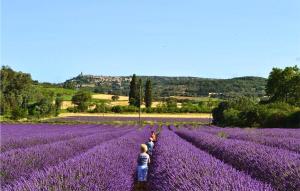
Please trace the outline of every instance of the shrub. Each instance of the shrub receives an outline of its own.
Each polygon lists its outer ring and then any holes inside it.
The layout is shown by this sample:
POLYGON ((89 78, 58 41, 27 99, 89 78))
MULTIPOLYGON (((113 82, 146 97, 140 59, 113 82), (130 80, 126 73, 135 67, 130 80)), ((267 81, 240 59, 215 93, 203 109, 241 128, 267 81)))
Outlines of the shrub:
POLYGON ((286 126, 287 122, 287 118, 288 114, 284 112, 275 112, 271 114, 264 120, 264 121, 262 125, 263 127, 272 128, 282 128, 286 126))
POLYGON ((230 108, 230 109, 224 111, 224 124, 227 126, 239 126, 241 125, 241 121, 239 117, 240 113, 240 111, 230 108))
POLYGON ((130 106, 123 106, 122 109, 124 112, 137 112, 139 108, 132 105, 128 105, 130 106))
POLYGON ((72 98, 72 103, 76 105, 77 105, 78 110, 82 112, 87 110, 89 105, 89 103, 91 99, 91 93, 86 91, 80 91, 76 93, 72 98))
POLYGON ((72 112, 75 113, 79 112, 77 108, 78 107, 68 107, 67 110, 68 112, 72 112))
POLYGON ((106 113, 110 111, 112 109, 109 107, 104 103, 99 103, 97 104, 96 105, 96 106, 92 112, 95 113, 106 113))
POLYGON ((153 111, 153 109, 151 108, 145 108, 145 112, 148 113, 152 113, 153 111))
POLYGON ((219 103, 218 107, 213 109, 212 113, 213 117, 213 124, 222 126, 223 125, 224 125, 225 118, 224 117, 224 111, 229 108, 229 106, 228 102, 223 102, 219 103))
POLYGON ((14 108, 11 113, 11 119, 16 120, 23 119, 21 118, 26 118, 28 115, 28 110, 23 108, 14 108))
POLYGON ((117 95, 113 95, 111 99, 113 100, 111 101, 115 101, 119 100, 119 96, 117 95))
POLYGON ((298 112, 295 112, 289 115, 287 119, 287 126, 295 128, 300 128, 300 111, 296 111, 298 112))
POLYGON ((241 111, 239 115, 240 121, 240 125, 244 127, 255 127, 259 126, 260 119, 259 121, 260 115, 257 108, 255 107, 254 107, 250 109, 245 111, 241 111))
POLYGON ((112 112, 117 113, 122 113, 123 111, 122 107, 120 106, 113 106, 111 109, 112 112))

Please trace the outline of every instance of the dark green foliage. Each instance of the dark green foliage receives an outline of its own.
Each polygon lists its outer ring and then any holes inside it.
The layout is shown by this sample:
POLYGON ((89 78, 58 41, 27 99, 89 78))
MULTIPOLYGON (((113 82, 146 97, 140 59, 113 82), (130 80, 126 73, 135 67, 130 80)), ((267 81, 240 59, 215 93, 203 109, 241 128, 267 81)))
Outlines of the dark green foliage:
POLYGON ((288 116, 287 121, 287 123, 286 121, 288 127, 295 128, 299 128, 300 126, 300 111, 296 111, 298 112, 295 112, 288 116))
POLYGON ((137 78, 135 74, 133 74, 130 84, 129 99, 129 105, 136 105, 137 99, 136 101, 138 93, 137 78))
MULTIPOLYGON (((16 72, 14 71, 10 68, 6 66, 2 66, 0 75, 1 79, 1 104, 0 109, 1 115, 10 115, 13 110, 14 116, 14 118, 19 118, 15 115, 20 114, 25 113, 20 111, 26 110, 29 101, 31 100, 32 96, 30 92, 32 85, 32 80, 30 75, 20 72, 16 72)), ((23 114, 22 116, 19 117, 23 117, 23 114)))
POLYGON ((141 79, 139 79, 138 82, 137 87, 137 91, 138 89, 137 94, 135 100, 135 104, 133 104, 137 107, 140 107, 143 103, 143 91, 142 86, 143 88, 143 83, 141 79))
POLYGON ((28 115, 28 109, 26 108, 22 108, 16 107, 18 108, 13 108, 11 112, 11 119, 16 120, 22 119, 27 117, 28 115))
POLYGON ((229 103, 227 102, 221 102, 218 106, 217 108, 213 109, 212 113, 213 117, 213 123, 217 125, 223 125, 225 122, 224 111, 228 109, 229 107, 229 103))
POLYGON ((230 126, 253 127, 280 128, 290 127, 291 128, 300 128, 300 119, 299 115, 300 107, 299 109, 300 91, 299 87, 300 85, 300 73, 299 69, 296 65, 295 67, 287 67, 284 69, 273 68, 269 76, 267 84, 266 91, 270 98, 269 100, 263 100, 258 103, 255 99, 243 97, 236 99, 230 99, 229 101, 220 103, 218 107, 213 110, 214 124, 222 126, 230 126))
POLYGON ((38 118, 49 116, 55 114, 56 114, 56 109, 52 102, 53 99, 50 97, 45 97, 40 100, 40 101, 35 103, 31 105, 30 104, 29 110, 29 114, 38 118))
MULTIPOLYGON (((5 115, 9 117, 14 120, 37 117, 37 118, 49 116, 55 114, 55 105, 53 104, 54 98, 54 93, 51 91, 46 91, 45 89, 41 89, 37 81, 33 81, 30 75, 21 72, 17 72, 8 67, 4 66, 1 69, 1 102, 0 107, 1 115, 5 115)), ((51 84, 45 84, 44 82, 43 86, 54 86, 51 84)))
POLYGON ((120 106, 113 106, 111 109, 112 112, 117 113, 122 113, 123 112, 123 108, 120 106))
POLYGON ((104 102, 100 102, 102 103, 97 103, 95 109, 92 111, 95 113, 106 113, 111 111, 111 108, 104 102))
POLYGON ((300 72, 299 67, 296 66, 292 67, 286 67, 285 69, 273 68, 272 72, 271 72, 267 81, 266 91, 269 96, 271 101, 276 101, 287 102, 291 104, 300 106, 300 72))
POLYGON ((112 97, 112 101, 116 101, 119 100, 119 96, 117 95, 113 95, 112 97))
MULTIPOLYGON (((272 103, 263 105, 259 105, 258 108, 260 122, 260 126, 267 127, 292 127, 293 125, 288 123, 288 119, 292 116, 293 116, 295 112, 299 111, 299 108, 293 106, 287 103, 281 102, 275 102, 277 103, 272 103)), ((300 119, 299 117, 298 122, 299 124, 300 119)), ((295 123, 297 123, 296 120, 295 123)))
POLYGON ((69 112, 75 113, 79 112, 78 107, 68 107, 67 110, 69 112))
POLYGON ((142 80, 137 78, 135 74, 133 74, 130 84, 129 99, 129 104, 130 106, 134 106, 139 107, 142 103, 143 98, 142 91, 142 80))
MULTIPOLYGON (((287 103, 280 102, 267 104, 262 104, 254 103, 256 104, 246 106, 242 108, 234 101, 230 101, 228 102, 224 102, 220 103, 218 107, 213 110, 213 119, 214 117, 213 123, 217 125, 224 126, 254 127, 277 128, 283 128, 287 127, 292 128, 299 128, 300 119, 299 116, 299 112, 300 108, 295 107, 287 103)), ((250 103, 253 101, 249 100, 244 103, 250 103)))
POLYGON ((150 79, 147 79, 145 87, 145 92, 144 94, 145 98, 144 96, 145 106, 147 108, 151 108, 152 102, 152 83, 150 79))
POLYGON ((259 126, 260 122, 260 114, 258 110, 254 105, 252 108, 242 111, 239 114, 240 119, 240 123, 238 123, 242 126, 246 126, 253 127, 259 126))
POLYGON ((58 116, 59 115, 63 100, 62 94, 57 94, 55 101, 55 116, 58 116))
POLYGON ((91 100, 91 93, 87 91, 78 91, 72 98, 72 103, 76 105, 77 105, 77 109, 82 112, 87 111, 89 104, 89 103, 91 100))
POLYGON ((77 84, 75 83, 77 82, 71 81, 67 81, 63 84, 63 88, 70 89, 75 89, 77 84))
POLYGON ((176 113, 177 111, 177 100, 176 99, 168 98, 166 102, 167 110, 169 113, 176 113))

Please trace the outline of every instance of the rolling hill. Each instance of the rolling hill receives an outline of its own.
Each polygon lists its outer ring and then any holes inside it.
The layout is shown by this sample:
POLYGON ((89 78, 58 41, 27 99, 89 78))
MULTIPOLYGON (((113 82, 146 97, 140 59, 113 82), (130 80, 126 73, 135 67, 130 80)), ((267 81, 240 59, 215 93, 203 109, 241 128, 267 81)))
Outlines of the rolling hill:
MULTIPOLYGON (((174 96, 206 96, 210 95, 218 97, 224 97, 240 95, 249 96, 265 96, 265 91, 266 79, 261 77, 254 77, 250 76, 227 79, 214 79, 194 77, 178 77, 156 76, 138 76, 145 82, 148 77, 152 80, 153 86, 153 93, 156 98, 174 96)), ((129 85, 131 78, 130 76, 97 76, 81 74, 64 82, 63 85, 66 88, 84 88, 89 89, 97 93, 124 95, 128 95, 129 89, 129 85)))

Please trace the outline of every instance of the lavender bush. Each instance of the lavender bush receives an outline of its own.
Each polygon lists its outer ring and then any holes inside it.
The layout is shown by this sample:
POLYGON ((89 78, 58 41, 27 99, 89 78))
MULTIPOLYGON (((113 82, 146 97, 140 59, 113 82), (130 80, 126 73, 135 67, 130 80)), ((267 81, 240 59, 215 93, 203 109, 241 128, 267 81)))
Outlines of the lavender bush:
MULTIPOLYGON (((271 129, 277 133, 272 133, 271 135, 271 130, 267 131, 264 129, 257 129, 253 130, 251 129, 229 128, 208 128, 204 126, 203 128, 199 128, 199 131, 204 132, 205 132, 216 135, 220 135, 225 134, 223 135, 230 139, 235 139, 254 142, 257 143, 273 147, 275 147, 292 151, 299 153, 300 153, 300 139, 293 137, 289 137, 289 135, 286 130, 271 129), (281 130, 282 131, 282 135, 280 137, 280 135, 281 130), (270 133, 266 133, 266 132, 270 132, 270 133), (276 134, 276 136, 273 135, 276 134)), ((298 135, 295 131, 294 136, 298 135)), ((293 131, 292 129, 290 133, 294 132, 293 131)))
MULTIPOLYGON (((6 138, 6 142, 2 143, 0 148, 1 152, 5 152, 13 149, 22 148, 26 148, 37 145, 42 144, 46 144, 58 141, 61 141, 84 136, 99 132, 111 131, 117 128, 113 128, 106 126, 102 125, 96 125, 98 126, 93 125, 85 126, 87 125, 76 127, 67 127, 63 125, 61 125, 61 129, 53 130, 54 129, 49 130, 45 125, 43 131, 37 135, 35 130, 36 129, 32 128, 32 131, 28 131, 23 133, 23 135, 18 133, 18 136, 11 136, 11 138, 6 138)), ((13 130, 18 131, 17 127, 13 130)))
POLYGON ((115 190, 130 191, 133 187, 135 170, 136 168, 136 160, 139 150, 139 145, 146 140, 149 135, 150 131, 146 130, 139 131, 135 129, 135 131, 125 135, 117 139, 112 140, 95 147, 87 152, 61 163, 56 166, 48 168, 44 171, 40 171, 33 174, 29 180, 21 180, 12 185, 6 186, 3 190, 17 191, 32 190, 81 190, 96 190, 117 191, 115 190))
POLYGON ((164 129, 160 135, 159 141, 156 146, 154 152, 155 158, 153 164, 151 164, 151 169, 153 169, 150 174, 150 190, 161 191, 186 190, 192 191, 201 190, 212 190, 216 191, 220 190, 244 190, 242 191, 250 190, 254 190, 258 191, 263 190, 273 190, 269 185, 253 179, 250 176, 236 170, 195 147, 189 143, 183 140, 174 133, 166 129, 164 129))
POLYGON ((14 150, 1 154, 0 159, 0 172, 2 176, 0 178, 1 182, 1 186, 12 182, 18 178, 22 176, 26 178, 34 171, 40 169, 56 164, 69 158, 79 154, 101 143, 121 136, 130 131, 131 130, 125 129, 123 130, 119 130, 115 132, 111 132, 105 133, 101 132, 79 138, 76 138, 65 141, 61 141, 50 144, 40 145, 26 149, 18 149, 14 150))
POLYGON ((225 139, 206 133, 187 130, 180 130, 176 133, 183 138, 191 142, 201 149, 207 151, 211 154, 238 169, 244 171, 261 180, 271 183, 275 189, 287 191, 288 190, 300 190, 300 156, 299 154, 280 149, 270 147, 249 142, 237 140, 231 140, 225 139))

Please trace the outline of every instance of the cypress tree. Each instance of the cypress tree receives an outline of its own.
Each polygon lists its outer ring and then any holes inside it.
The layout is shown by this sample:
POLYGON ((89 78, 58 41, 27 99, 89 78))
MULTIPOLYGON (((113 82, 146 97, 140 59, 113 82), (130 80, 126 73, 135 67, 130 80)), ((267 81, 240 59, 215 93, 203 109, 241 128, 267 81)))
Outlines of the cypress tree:
POLYGON ((146 108, 151 108, 152 102, 152 84, 150 79, 147 79, 145 87, 145 94, 144 92, 145 96, 144 99, 146 108))
POLYGON ((139 79, 138 83, 137 84, 137 93, 135 99, 135 106, 138 107, 142 104, 143 100, 142 85, 142 79, 139 79))
POLYGON ((133 74, 130 84, 129 100, 129 105, 136 105, 136 99, 138 90, 137 89, 137 79, 135 74, 133 74))

